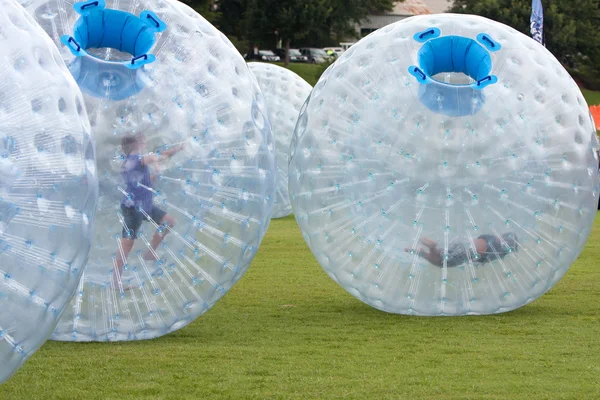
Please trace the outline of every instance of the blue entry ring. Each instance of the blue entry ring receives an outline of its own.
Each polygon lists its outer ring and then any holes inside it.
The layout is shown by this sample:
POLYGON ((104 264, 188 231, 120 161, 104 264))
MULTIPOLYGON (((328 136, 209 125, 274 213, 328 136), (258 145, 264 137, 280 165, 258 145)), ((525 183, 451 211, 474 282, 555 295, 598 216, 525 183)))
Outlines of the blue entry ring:
POLYGON ((132 55, 132 61, 126 63, 139 67, 148 62, 138 62, 140 58, 145 56, 145 61, 150 58, 147 53, 153 48, 156 42, 156 33, 164 31, 167 27, 152 11, 143 11, 139 17, 127 12, 105 8, 105 0, 95 0, 90 2, 83 2, 75 3, 73 7, 81 16, 75 23, 73 37, 65 36, 60 40, 70 48, 74 55, 79 56, 87 55, 86 50, 92 48, 112 48, 132 55), (78 44, 74 50, 73 46, 74 42, 78 44))
POLYGON ((156 43, 156 34, 167 29, 166 24, 151 11, 143 11, 138 17, 130 13, 118 10, 105 9, 105 0, 95 0, 77 3, 73 6, 80 17, 75 23, 73 36, 66 35, 61 38, 61 42, 66 45, 76 58, 69 66, 72 73, 83 92, 92 96, 114 100, 121 100, 139 93, 145 86, 146 78, 142 67, 155 61, 156 57, 149 53, 156 43), (91 48, 110 48, 131 54, 132 59, 121 61, 108 61, 92 56, 86 51, 91 48))
POLYGON ((476 113, 484 103, 485 97, 481 91, 488 86, 498 82, 497 76, 491 74, 492 70, 492 61, 490 53, 500 50, 501 45, 486 34, 480 34, 477 41, 470 38, 455 35, 440 37, 441 32, 436 28, 432 28, 415 34, 414 39, 420 43, 424 43, 417 55, 419 66, 411 65, 407 71, 422 85, 419 92, 420 101, 433 111, 452 116, 462 116, 476 113), (436 81, 431 77, 444 72, 465 74, 474 81, 470 84, 459 85, 444 83, 436 81))

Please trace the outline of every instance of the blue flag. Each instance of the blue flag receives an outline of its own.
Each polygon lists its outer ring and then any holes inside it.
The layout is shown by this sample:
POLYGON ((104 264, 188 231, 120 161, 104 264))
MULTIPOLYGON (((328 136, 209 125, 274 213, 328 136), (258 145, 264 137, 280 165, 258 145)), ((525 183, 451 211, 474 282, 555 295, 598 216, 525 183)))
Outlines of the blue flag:
POLYGON ((543 22, 543 8, 541 0, 532 0, 532 12, 530 21, 531 33, 533 39, 544 45, 543 22))

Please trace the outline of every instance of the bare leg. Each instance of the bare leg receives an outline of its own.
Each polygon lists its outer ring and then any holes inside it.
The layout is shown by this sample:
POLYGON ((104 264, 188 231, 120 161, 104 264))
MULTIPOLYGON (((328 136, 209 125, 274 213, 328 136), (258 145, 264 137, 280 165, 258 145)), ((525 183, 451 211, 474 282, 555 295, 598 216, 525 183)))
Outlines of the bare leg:
POLYGON ((485 255, 485 251, 486 253, 488 242, 483 239, 479 239, 479 238, 474 241, 474 245, 476 249, 476 250, 480 257, 485 255))
MULTIPOLYGON (((419 251, 418 250, 416 254, 430 262, 432 264, 438 266, 442 266, 442 258, 439 250, 430 250, 429 252, 419 251)), ((406 248, 405 251, 410 253, 411 249, 406 248)))
MULTIPOLYGON (((426 246, 428 249, 432 250, 436 250, 437 248, 437 242, 428 238, 424 237, 420 237, 422 238, 419 238, 419 242, 426 246)), ((410 249, 406 248, 408 249, 405 249, 406 252, 410 252, 410 249)))
POLYGON ((435 250, 427 253, 423 252, 420 252, 419 255, 428 261, 432 264, 437 266, 440 267, 442 266, 442 258, 439 250, 435 250))
POLYGON ((117 251, 116 260, 116 269, 114 278, 116 284, 122 275, 123 267, 128 257, 128 255, 133 247, 135 242, 133 239, 122 238, 120 242, 120 247, 117 251))
POLYGON ((431 249, 433 249, 437 248, 437 242, 428 238, 424 237, 422 237, 418 240, 422 243, 427 247, 431 249))
MULTIPOLYGON (((437 247, 437 242, 434 241, 425 237, 418 239, 422 244, 428 248, 428 252, 421 251, 417 251, 418 255, 428 261, 432 264, 438 266, 442 266, 442 260, 441 251, 437 247)), ((407 252, 411 252, 411 249, 406 248, 405 251, 407 252)))
MULTIPOLYGON (((162 232, 155 232, 152 238, 151 243, 151 249, 154 251, 163 240, 166 235, 168 234, 169 230, 165 228, 162 232)), ((171 228, 175 226, 175 219, 167 213, 158 224, 162 225, 166 225, 171 228)), ((156 258, 152 251, 149 249, 144 255, 144 260, 150 260, 154 261, 156 258)))
POLYGON ((421 252, 421 256, 432 264, 438 266, 442 266, 442 258, 441 254, 442 254, 441 250, 437 248, 437 242, 425 237, 420 238, 420 242, 424 244, 429 249, 428 253, 421 252))

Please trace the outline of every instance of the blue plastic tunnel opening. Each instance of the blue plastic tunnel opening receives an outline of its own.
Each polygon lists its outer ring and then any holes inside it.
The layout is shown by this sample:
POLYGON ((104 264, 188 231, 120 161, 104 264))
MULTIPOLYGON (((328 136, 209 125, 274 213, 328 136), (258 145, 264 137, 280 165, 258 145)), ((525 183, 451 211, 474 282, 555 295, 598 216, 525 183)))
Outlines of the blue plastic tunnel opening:
POLYGON ((75 24, 74 29, 74 38, 81 46, 85 50, 92 48, 110 48, 131 54, 134 58, 148 53, 152 48, 156 41, 155 32, 157 31, 152 29, 138 17, 127 12, 109 9, 103 9, 90 12, 86 15, 81 16, 75 24))
POLYGON ((492 61, 489 52, 482 46, 474 40, 469 38, 458 36, 446 36, 427 41, 421 48, 418 54, 419 66, 427 76, 432 77, 440 73, 462 73, 468 76, 476 82, 488 76, 492 69, 492 61))

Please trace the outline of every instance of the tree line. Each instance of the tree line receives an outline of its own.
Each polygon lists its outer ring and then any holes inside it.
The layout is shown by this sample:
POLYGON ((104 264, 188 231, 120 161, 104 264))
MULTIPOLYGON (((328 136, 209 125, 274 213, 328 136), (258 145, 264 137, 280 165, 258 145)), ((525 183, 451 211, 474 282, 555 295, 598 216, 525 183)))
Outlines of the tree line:
MULTIPOLYGON (((544 23, 545 43, 547 47, 554 55, 569 71, 573 77, 586 87, 596 90, 600 90, 600 38, 597 33, 600 23, 600 0, 541 0, 544 7, 544 23)), ((480 15, 506 24, 530 36, 530 18, 532 6, 532 0, 455 0, 450 12, 480 15)))
POLYGON ((243 53, 250 51, 256 46, 272 49, 279 41, 287 48, 292 45, 299 47, 304 46, 337 46, 343 38, 356 37, 355 24, 362 22, 371 14, 381 13, 392 10, 396 1, 392 0, 183 0, 199 12, 232 40, 238 49, 243 53))
MULTIPOLYGON (((250 52, 256 46, 272 49, 280 41, 284 47, 295 46, 312 46, 321 47, 338 45, 341 40, 356 36, 355 24, 363 22, 369 15, 391 11, 396 1, 392 0, 184 0, 227 35, 242 53, 250 52)), ((591 89, 600 90, 600 37, 596 34, 600 23, 600 0, 542 0, 544 7, 544 29, 547 48, 563 63, 578 81, 591 89)), ((531 0, 454 0, 450 12, 480 15, 506 24, 530 36, 531 0)))

